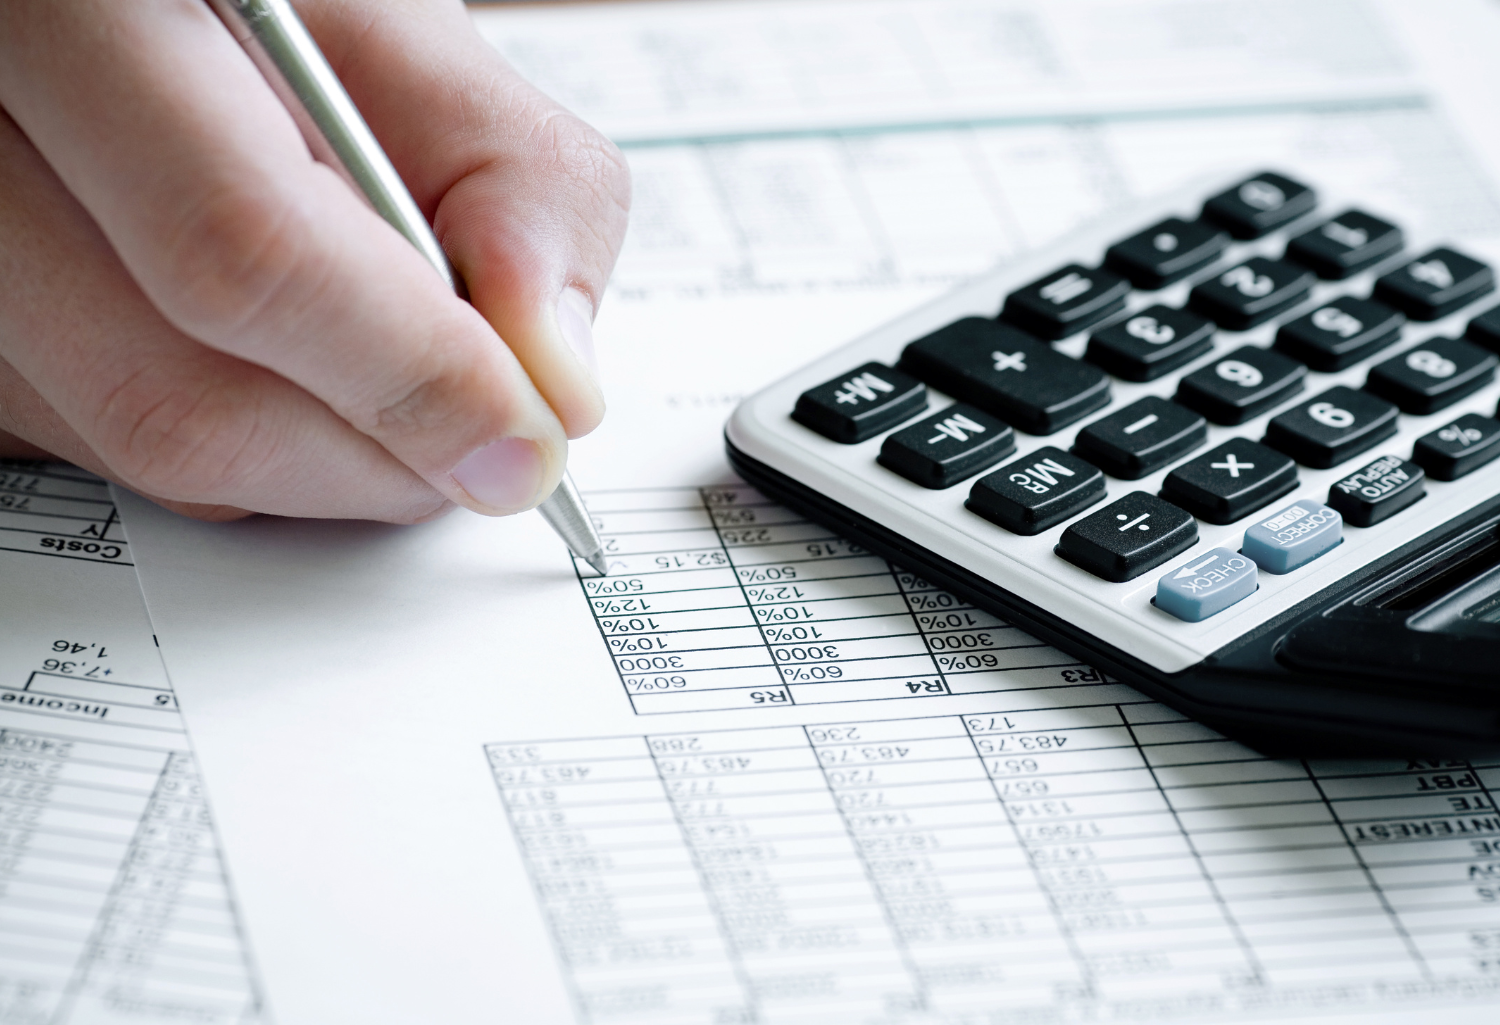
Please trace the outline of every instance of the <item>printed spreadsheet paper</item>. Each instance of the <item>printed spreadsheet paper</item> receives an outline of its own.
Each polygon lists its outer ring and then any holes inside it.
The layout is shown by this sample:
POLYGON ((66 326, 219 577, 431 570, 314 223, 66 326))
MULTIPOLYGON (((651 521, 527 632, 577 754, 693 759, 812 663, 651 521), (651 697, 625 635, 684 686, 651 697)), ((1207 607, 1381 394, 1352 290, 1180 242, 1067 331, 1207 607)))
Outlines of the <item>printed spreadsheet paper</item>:
POLYGON ((256 987, 188 736, 159 659, 117 514, 105 481, 66 466, 0 460, 0 773, 0 1022, 33 1025, 158 1025, 188 1021, 209 1025, 250 1025, 261 1020, 256 987))
POLYGON ((612 414, 604 430, 575 446, 572 465, 609 547, 610 578, 577 570, 537 516, 491 522, 462 514, 418 528, 263 521, 191 524, 125 495, 119 498, 169 672, 188 712, 261 968, 282 1023, 414 1022, 959 1025, 1044 1021, 1491 1022, 1500 1006, 1500 764, 1268 760, 1203 728, 767 500, 727 473, 718 432, 736 398, 818 352, 1113 205, 1213 170, 1279 165, 1342 184, 1385 209, 1417 212, 1437 231, 1500 236, 1490 146, 1465 104, 1497 40, 1492 7, 1453 3, 1446 37, 1394 9, 1352 2, 1135 3, 737 3, 483 12, 485 37, 623 143, 637 177, 637 214, 597 330, 612 414), (1185 92, 1214 97, 1209 110, 1172 101, 1185 92))

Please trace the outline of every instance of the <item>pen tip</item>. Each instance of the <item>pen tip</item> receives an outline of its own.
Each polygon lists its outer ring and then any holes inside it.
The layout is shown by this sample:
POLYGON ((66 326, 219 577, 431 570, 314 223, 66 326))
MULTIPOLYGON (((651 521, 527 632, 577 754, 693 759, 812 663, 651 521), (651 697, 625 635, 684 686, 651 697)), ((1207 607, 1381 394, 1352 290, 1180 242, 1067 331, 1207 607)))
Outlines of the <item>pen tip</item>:
POLYGON ((598 549, 586 558, 589 564, 598 571, 601 576, 608 576, 608 564, 603 551, 598 549))

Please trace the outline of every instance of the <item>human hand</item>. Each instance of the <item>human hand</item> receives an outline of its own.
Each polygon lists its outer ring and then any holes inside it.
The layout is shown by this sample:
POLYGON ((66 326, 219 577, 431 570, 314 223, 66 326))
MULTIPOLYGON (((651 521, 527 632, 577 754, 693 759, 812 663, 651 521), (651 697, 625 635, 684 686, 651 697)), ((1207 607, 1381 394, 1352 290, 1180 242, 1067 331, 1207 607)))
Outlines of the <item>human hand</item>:
POLYGON ((628 170, 612 144, 524 82, 477 34, 458 0, 297 0, 298 11, 412 192, 468 287, 469 303, 456 298, 422 257, 329 168, 312 160, 292 118, 204 0, 4 0, 0 16, 0 456, 59 456, 189 514, 218 519, 254 512, 412 522, 432 518, 456 503, 491 515, 527 509, 549 495, 562 473, 567 439, 592 431, 604 412, 593 370, 591 321, 624 235, 629 199, 628 170))

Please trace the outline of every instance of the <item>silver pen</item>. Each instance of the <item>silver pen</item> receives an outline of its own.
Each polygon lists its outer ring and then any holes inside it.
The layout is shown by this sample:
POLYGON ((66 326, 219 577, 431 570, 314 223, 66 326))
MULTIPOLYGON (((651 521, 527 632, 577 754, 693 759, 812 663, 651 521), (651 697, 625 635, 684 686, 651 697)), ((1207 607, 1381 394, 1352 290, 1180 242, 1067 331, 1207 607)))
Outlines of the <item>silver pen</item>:
MULTIPOLYGON (((318 160, 340 171, 369 201, 375 210, 426 257, 451 288, 463 296, 463 285, 409 191, 288 0, 208 0, 233 36, 240 42, 298 124, 318 160)), ((570 476, 565 472, 555 492, 538 506, 538 510, 574 553, 605 576, 608 569, 601 540, 570 476)))

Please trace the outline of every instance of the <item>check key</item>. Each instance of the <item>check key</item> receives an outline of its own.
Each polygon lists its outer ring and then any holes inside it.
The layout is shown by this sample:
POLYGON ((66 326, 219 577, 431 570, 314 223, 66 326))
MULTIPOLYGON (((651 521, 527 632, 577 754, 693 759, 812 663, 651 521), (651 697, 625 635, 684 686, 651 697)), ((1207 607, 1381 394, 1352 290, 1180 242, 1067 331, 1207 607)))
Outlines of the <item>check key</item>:
POLYGON ((1199 622, 1216 614, 1254 593, 1257 588, 1257 567, 1253 561, 1241 554, 1225 548, 1215 548, 1190 560, 1188 564, 1159 578, 1155 603, 1158 608, 1188 622, 1199 622))

